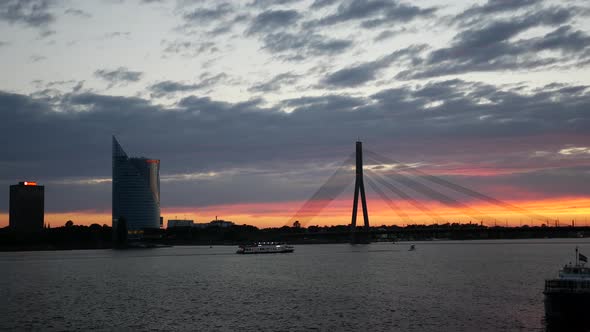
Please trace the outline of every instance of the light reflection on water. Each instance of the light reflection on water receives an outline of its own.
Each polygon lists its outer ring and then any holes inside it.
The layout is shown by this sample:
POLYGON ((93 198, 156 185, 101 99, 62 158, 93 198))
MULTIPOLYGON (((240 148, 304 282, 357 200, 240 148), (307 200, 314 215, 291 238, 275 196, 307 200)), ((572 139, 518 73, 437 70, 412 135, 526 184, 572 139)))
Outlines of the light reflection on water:
POLYGON ((255 255, 235 255, 236 246, 186 247, 121 251, 108 250, 0 253, 0 308, 0 329, 83 330, 190 330, 293 331, 316 330, 353 331, 497 331, 502 330, 545 331, 542 290, 545 278, 555 277, 559 268, 573 258, 576 244, 584 252, 590 253, 590 241, 585 239, 437 242, 414 242, 417 251, 408 251, 410 243, 379 243, 368 245, 299 245, 293 254, 255 255))

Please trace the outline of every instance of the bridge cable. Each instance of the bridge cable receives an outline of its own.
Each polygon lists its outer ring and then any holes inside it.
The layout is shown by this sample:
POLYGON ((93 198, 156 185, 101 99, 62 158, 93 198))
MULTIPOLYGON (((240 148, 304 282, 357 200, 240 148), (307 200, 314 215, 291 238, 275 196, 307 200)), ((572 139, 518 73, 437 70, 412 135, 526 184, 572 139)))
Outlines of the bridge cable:
POLYGON ((285 226, 291 226, 294 221, 299 221, 300 225, 303 227, 315 217, 330 203, 346 189, 353 181, 355 179, 352 167, 355 159, 355 154, 353 153, 343 162, 333 174, 303 205, 288 222, 285 226))
POLYGON ((387 163, 401 165, 404 170, 408 170, 413 173, 419 175, 432 182, 446 187, 455 191, 487 202, 503 208, 513 212, 516 212, 524 215, 532 219, 536 219, 545 222, 548 218, 511 204, 473 190, 433 175, 426 173, 406 164, 402 163, 368 150, 365 150, 365 153, 382 158, 387 163))
POLYGON ((391 191, 399 196, 403 199, 407 201, 415 207, 431 218, 437 223, 444 223, 444 220, 437 214, 416 200, 394 185, 388 182, 380 176, 376 174, 376 173, 368 169, 363 171, 364 172, 391 191))
POLYGON ((407 214, 396 204, 372 181, 370 177, 365 178, 365 179, 369 185, 389 206, 398 216, 401 219, 407 224, 410 224, 411 222, 407 214))
MULTIPOLYGON (((476 219, 478 221, 483 221, 484 219, 489 217, 482 213, 442 193, 427 186, 420 182, 398 172, 396 172, 397 177, 391 175, 387 175, 392 179, 400 183, 417 192, 434 199, 454 209, 461 209, 464 214, 476 219)), ((380 164, 384 163, 383 161, 370 157, 369 159, 380 164)))

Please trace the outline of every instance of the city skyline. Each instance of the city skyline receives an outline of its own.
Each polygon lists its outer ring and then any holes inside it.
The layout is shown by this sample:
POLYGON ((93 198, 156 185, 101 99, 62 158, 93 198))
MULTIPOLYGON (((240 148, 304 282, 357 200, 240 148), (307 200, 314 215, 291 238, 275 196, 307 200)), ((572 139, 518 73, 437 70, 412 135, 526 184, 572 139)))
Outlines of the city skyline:
MULTIPOLYGON (((460 1, 425 1, 417 5, 401 1, 245 1, 224 3, 203 1, 102 1, 83 3, 65 0, 4 1, 0 6, 0 71, 10 74, 0 76, 0 185, 0 228, 8 225, 8 185, 29 179, 46 186, 46 222, 58 226, 70 219, 77 223, 111 224, 110 136, 114 134, 136 155, 155 156, 162 160, 161 179, 162 215, 167 219, 182 215, 200 222, 215 217, 258 226, 283 226, 353 151, 357 137, 369 149, 489 195, 565 223, 590 217, 590 114, 590 9, 584 1, 482 1, 466 4, 460 1)), ((312 224, 350 223, 352 190, 346 190, 312 224)), ((371 225, 398 219, 388 206, 367 188, 371 225)), ((518 225, 523 217, 466 200, 470 205, 518 225)), ((444 215, 467 222, 469 218, 423 196, 419 200, 444 215)), ((404 209, 419 222, 432 222, 409 205, 404 209)), ((392 170, 393 165, 364 163, 374 171, 392 170)))

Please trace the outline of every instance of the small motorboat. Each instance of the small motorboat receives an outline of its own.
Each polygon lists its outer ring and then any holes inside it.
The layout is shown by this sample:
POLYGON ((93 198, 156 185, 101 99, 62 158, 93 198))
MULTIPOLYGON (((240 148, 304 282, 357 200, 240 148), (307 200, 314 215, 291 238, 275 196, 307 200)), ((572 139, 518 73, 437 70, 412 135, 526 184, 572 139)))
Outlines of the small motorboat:
POLYGON ((415 249, 415 245, 411 245, 408 251, 414 251, 415 249))

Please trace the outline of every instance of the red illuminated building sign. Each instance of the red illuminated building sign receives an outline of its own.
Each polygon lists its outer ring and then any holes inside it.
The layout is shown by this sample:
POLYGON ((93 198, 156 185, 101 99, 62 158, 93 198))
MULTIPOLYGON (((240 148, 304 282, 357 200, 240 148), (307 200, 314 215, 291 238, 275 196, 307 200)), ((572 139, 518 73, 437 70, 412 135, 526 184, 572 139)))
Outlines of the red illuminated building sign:
POLYGON ((37 186, 37 183, 36 182, 26 181, 22 183, 26 186, 37 186))

